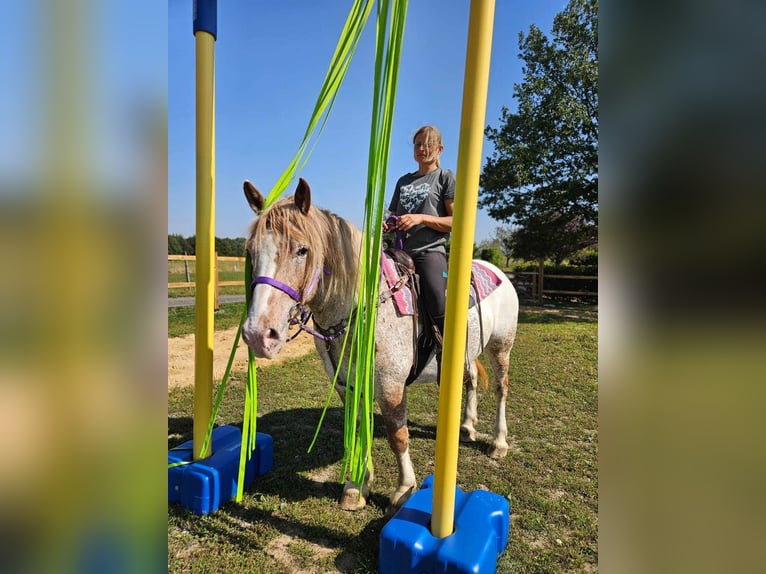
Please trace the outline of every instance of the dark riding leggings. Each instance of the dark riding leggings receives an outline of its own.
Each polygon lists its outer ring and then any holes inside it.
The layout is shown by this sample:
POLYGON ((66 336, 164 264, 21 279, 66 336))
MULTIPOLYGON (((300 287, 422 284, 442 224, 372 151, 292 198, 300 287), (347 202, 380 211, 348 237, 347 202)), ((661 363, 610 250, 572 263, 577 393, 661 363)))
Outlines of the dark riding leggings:
POLYGON ((440 332, 443 334, 446 297, 448 262, 446 254, 436 251, 411 253, 420 281, 420 294, 421 300, 440 332))

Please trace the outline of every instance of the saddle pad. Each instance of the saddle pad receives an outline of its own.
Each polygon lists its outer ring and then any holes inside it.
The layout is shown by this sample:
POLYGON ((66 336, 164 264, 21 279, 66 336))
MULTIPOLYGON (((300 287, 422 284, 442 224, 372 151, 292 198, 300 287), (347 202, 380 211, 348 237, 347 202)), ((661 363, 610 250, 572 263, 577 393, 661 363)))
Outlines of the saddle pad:
POLYGON ((470 295, 474 300, 483 301, 497 286, 501 284, 501 278, 493 271, 478 261, 473 261, 472 266, 472 276, 473 280, 470 287, 470 295), (474 283, 476 288, 474 288, 474 283))
MULTIPOLYGON (((393 293, 392 297, 398 311, 402 315, 408 315, 410 316, 414 314, 414 306, 411 292, 408 286, 404 286, 393 293)), ((387 254, 383 253, 381 259, 381 281, 385 280, 387 286, 386 289, 392 289, 400 279, 394 262, 387 254)))

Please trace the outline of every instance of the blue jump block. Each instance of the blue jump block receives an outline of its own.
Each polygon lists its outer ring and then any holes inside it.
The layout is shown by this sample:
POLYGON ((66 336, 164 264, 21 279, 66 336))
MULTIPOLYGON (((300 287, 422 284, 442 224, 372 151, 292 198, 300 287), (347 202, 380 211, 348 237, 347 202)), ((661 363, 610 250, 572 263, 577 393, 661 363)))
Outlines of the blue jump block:
MULTIPOLYGON (((242 435, 238 428, 228 425, 214 428, 212 432, 212 457, 168 469, 168 503, 179 503, 186 509, 197 514, 209 514, 218 509, 220 505, 234 498, 236 493, 242 435)), ((256 476, 264 475, 271 469, 273 462, 273 441, 271 435, 256 432, 256 447, 249 461, 245 459, 244 487, 249 486, 256 476)), ((193 441, 189 440, 168 452, 168 463, 191 461, 193 441)))
POLYGON ((496 571, 497 557, 503 553, 508 539, 510 516, 509 502, 506 498, 492 492, 476 490, 467 495, 456 486, 454 532, 445 538, 435 538, 430 531, 433 497, 433 474, 426 478, 419 490, 412 495, 380 532, 379 569, 380 574, 423 573, 487 573, 496 571))

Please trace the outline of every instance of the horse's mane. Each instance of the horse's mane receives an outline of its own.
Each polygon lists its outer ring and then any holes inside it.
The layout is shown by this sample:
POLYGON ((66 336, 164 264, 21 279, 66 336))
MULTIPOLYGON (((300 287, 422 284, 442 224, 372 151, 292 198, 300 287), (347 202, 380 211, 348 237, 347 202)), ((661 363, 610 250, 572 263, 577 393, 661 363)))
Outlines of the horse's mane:
POLYGON ((252 251, 256 245, 261 243, 266 233, 271 232, 278 246, 278 261, 283 260, 290 255, 291 244, 296 242, 308 247, 306 273, 297 286, 300 292, 305 292, 312 280, 316 269, 320 269, 320 291, 325 302, 341 297, 352 297, 355 289, 360 241, 360 232, 349 222, 329 211, 311 206, 307 214, 302 214, 291 196, 277 202, 261 214, 252 224, 249 232, 248 249, 252 251))

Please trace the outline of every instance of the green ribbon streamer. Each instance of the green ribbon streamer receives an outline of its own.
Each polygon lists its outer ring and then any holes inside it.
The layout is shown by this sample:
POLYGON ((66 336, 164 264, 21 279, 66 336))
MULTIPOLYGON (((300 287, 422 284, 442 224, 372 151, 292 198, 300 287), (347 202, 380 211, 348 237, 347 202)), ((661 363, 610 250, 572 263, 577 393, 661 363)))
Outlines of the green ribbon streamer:
POLYGON ((364 237, 360 258, 360 271, 357 319, 355 323, 351 351, 355 357, 354 384, 351 390, 352 397, 345 400, 344 455, 341 476, 342 481, 347 471, 360 492, 367 472, 372 470, 372 460, 375 332, 379 291, 382 226, 387 170, 399 67, 407 10, 407 0, 380 0, 378 4, 376 39, 375 81, 368 164, 367 193, 365 205, 364 237))
MULTIPOLYGON (((354 384, 347 384, 344 411, 344 456, 340 476, 341 483, 348 474, 361 493, 367 470, 372 471, 372 459, 375 331, 379 290, 381 242, 387 170, 399 67, 407 10, 407 0, 378 1, 376 40, 375 80, 370 138, 363 244, 360 252, 356 316, 352 328, 346 334, 341 355, 345 356, 349 336, 351 340, 346 380, 354 384)), ((320 420, 309 450, 314 446, 342 365, 340 360, 320 420)))
POLYGON ((306 164, 318 140, 334 106, 335 100, 357 46, 360 37, 372 8, 373 0, 355 0, 341 34, 322 85, 304 136, 295 155, 268 194, 264 203, 263 209, 267 209, 271 205, 278 200, 295 176, 306 164), (311 149, 307 152, 310 141, 319 124, 319 129, 311 149))

